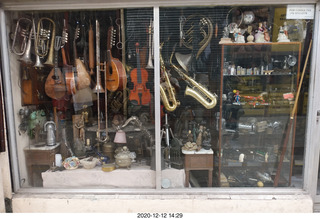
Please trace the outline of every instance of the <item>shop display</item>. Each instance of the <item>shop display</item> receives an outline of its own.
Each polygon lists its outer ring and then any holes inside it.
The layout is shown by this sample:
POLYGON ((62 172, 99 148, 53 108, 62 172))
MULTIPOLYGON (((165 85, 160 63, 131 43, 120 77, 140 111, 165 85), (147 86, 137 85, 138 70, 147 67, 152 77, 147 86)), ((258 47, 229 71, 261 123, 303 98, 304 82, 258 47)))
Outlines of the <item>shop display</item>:
MULTIPOLYGON (((155 170, 156 151, 161 151, 161 169, 185 169, 187 176, 185 186, 199 186, 200 179, 189 182, 191 171, 209 170, 203 177, 207 182, 200 182, 201 186, 222 186, 226 179, 229 186, 272 186, 278 166, 284 164, 285 173, 280 176, 279 186, 290 186, 293 145, 291 141, 284 156, 281 155, 283 138, 296 97, 303 47, 302 41, 295 40, 292 21, 277 21, 282 25, 274 25, 273 17, 274 7, 218 7, 209 8, 160 8, 160 33, 154 33, 153 12, 151 8, 43 12, 22 12, 10 14, 12 26, 11 49, 11 61, 18 64, 21 83, 21 99, 19 132, 28 135, 29 142, 25 145, 27 153, 33 153, 29 146, 42 148, 53 147, 55 154, 61 154, 64 168, 68 170, 99 169, 102 174, 117 169, 121 171, 135 171, 136 167, 146 167, 155 170), (158 62, 154 58, 154 49, 159 49, 159 69, 154 69, 158 62), (160 45, 154 45, 155 34, 159 34, 160 45), (160 100, 160 109, 155 109, 155 100, 160 100), (160 134, 155 132, 160 126, 160 134), (160 115, 160 121, 154 117, 160 115), (154 92, 159 88, 159 94, 154 92)), ((60 171, 65 171, 50 160, 45 166, 60 171)), ((299 25, 301 32, 304 27, 298 21, 293 25, 299 25)), ((31 166, 28 170, 29 178, 33 174, 31 166)))

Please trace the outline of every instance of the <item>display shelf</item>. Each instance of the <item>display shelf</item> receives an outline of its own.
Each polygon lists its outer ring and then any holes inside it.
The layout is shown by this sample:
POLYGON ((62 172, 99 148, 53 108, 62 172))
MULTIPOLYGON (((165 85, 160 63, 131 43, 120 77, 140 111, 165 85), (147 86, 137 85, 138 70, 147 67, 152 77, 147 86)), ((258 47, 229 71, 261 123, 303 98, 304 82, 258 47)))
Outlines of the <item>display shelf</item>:
MULTIPOLYGON (((226 180, 230 186, 247 186, 256 184, 256 181, 265 181, 264 186, 272 186, 272 180, 267 182, 262 175, 272 176, 276 173, 282 148, 283 140, 286 132, 286 128, 293 105, 295 93, 299 76, 301 55, 301 42, 296 42, 276 43, 250 43, 242 44, 230 43, 221 45, 221 77, 219 126, 219 153, 216 153, 219 161, 219 176, 226 176, 220 179, 220 184, 226 184, 226 180), (294 56, 297 62, 288 62, 288 58, 294 56), (244 170, 248 175, 239 174, 244 170)), ((284 159, 281 176, 281 185, 288 185, 291 174, 292 156, 294 148, 293 139, 284 159)), ((294 129, 290 137, 294 139, 294 129)))

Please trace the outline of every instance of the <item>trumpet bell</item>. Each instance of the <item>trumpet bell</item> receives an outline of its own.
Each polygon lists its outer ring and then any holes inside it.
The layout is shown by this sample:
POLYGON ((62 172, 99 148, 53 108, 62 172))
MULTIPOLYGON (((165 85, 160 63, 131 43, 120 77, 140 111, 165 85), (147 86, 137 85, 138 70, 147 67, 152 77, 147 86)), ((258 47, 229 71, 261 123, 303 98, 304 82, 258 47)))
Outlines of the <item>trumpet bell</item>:
POLYGON ((177 61, 183 69, 187 72, 188 72, 189 64, 190 66, 191 58, 192 54, 187 54, 175 53, 175 57, 177 61))

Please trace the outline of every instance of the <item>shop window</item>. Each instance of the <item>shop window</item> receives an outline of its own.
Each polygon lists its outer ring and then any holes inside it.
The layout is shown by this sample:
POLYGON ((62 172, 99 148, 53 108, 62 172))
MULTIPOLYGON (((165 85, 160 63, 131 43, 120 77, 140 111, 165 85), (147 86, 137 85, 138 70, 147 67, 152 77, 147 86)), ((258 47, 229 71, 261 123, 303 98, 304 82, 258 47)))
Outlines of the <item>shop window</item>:
POLYGON ((302 168, 299 162, 303 160, 304 136, 306 117, 309 66, 304 70, 308 55, 313 25, 312 18, 287 17, 287 6, 218 6, 214 7, 190 7, 160 8, 159 19, 154 18, 153 8, 100 10, 7 12, 10 46, 10 63, 16 118, 19 128, 17 138, 17 148, 22 187, 69 188, 156 188, 156 168, 161 170, 161 188, 168 189, 207 187, 301 187, 302 168), (157 125, 161 126, 160 142, 155 142, 157 125), (160 36, 155 30, 154 20, 160 20, 160 36), (155 159, 157 151, 161 151, 160 169, 155 167, 160 164, 155 159), (160 109, 155 109, 155 97, 160 97, 160 109), (160 60, 155 60, 154 53, 160 50, 160 60), (160 125, 155 117, 160 110, 160 125), (154 39, 160 39, 160 46, 154 43, 154 39), (154 80, 157 76, 160 71, 160 82, 154 80), (160 61, 160 69, 154 68, 160 61), (155 93, 156 88, 160 88, 160 93, 155 93), (305 81, 299 86, 301 78, 305 81))
MULTIPOLYGON (((297 104, 307 100, 307 78, 300 89, 298 84, 306 58, 312 31, 312 20, 288 18, 286 6, 270 6, 244 7, 180 8, 160 8, 160 32, 162 61, 161 66, 162 81, 160 86, 167 92, 160 93, 163 107, 161 120, 163 128, 170 127, 170 134, 163 138, 162 147, 170 146, 171 164, 174 168, 184 168, 186 172, 185 187, 265 187, 292 186, 301 187, 303 148, 305 125, 305 105, 297 104), (298 103, 294 103, 299 90, 300 94, 298 103), (294 110, 294 106, 299 106, 298 110, 294 110), (296 129, 297 123, 301 129, 296 129)), ((304 75, 309 75, 308 67, 304 75)))

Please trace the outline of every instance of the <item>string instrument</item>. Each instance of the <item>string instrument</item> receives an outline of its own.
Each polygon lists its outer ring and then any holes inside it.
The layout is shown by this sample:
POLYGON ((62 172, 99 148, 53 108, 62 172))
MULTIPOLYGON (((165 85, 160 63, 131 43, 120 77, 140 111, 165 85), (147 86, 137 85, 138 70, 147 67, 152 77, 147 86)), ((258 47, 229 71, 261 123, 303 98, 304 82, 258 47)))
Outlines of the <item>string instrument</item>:
POLYGON ((86 88, 90 86, 91 79, 85 67, 83 62, 79 59, 77 53, 77 49, 76 42, 79 37, 80 30, 79 25, 76 26, 75 37, 73 42, 74 54, 74 66, 76 70, 76 81, 75 79, 76 85, 76 89, 79 90, 86 88))
POLYGON ((58 66, 58 52, 61 46, 61 39, 60 35, 55 37, 54 50, 55 50, 54 67, 49 74, 46 80, 45 85, 45 91, 47 95, 48 96, 53 99, 57 100, 63 98, 65 95, 67 90, 66 89, 65 79, 59 67, 58 66))
MULTIPOLYGON (((76 86, 75 79, 74 70, 72 65, 68 65, 67 58, 67 56, 65 48, 67 44, 68 40, 68 34, 67 29, 68 31, 67 25, 66 27, 67 23, 65 19, 64 20, 64 26, 62 34, 62 44, 61 49, 63 64, 63 72, 65 76, 67 90, 67 94, 72 95, 70 94, 75 94, 77 90, 76 91, 76 86)), ((77 34, 77 29, 76 32, 77 34)))
POLYGON ((150 90, 146 88, 146 83, 148 80, 148 73, 146 69, 142 69, 140 65, 139 44, 140 43, 136 43, 136 50, 137 64, 137 68, 133 69, 130 73, 131 81, 133 82, 134 86, 134 87, 130 92, 129 96, 129 100, 135 105, 147 105, 151 102, 151 97, 150 90))
POLYGON ((124 67, 122 63, 119 59, 112 57, 112 55, 111 51, 112 47, 115 43, 114 37, 115 35, 115 29, 111 25, 108 30, 108 37, 107 52, 107 56, 106 77, 106 86, 107 90, 111 91, 111 92, 119 90, 122 90, 126 88, 127 81, 125 68, 124 67))

